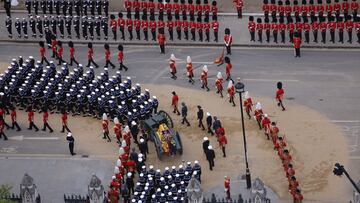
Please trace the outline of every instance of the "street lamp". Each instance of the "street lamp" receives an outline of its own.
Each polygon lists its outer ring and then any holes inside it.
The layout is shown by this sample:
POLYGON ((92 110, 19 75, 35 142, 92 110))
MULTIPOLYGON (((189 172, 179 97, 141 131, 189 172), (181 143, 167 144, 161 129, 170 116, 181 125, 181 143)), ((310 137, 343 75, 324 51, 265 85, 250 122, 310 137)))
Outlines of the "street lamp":
POLYGON ((356 184, 349 175, 342 164, 341 166, 338 162, 337 164, 336 162, 335 167, 333 170, 334 175, 338 176, 342 176, 344 172, 346 176, 352 184, 359 194, 360 192, 360 190, 356 184))
POLYGON ((239 92, 240 106, 241 116, 242 124, 243 138, 245 155, 246 169, 246 179, 247 189, 250 189, 251 187, 251 177, 249 168, 248 164, 247 151, 247 146, 245 132, 244 118, 243 113, 242 98, 242 94, 244 91, 245 85, 241 82, 240 81, 240 77, 239 79, 238 77, 237 82, 235 85, 235 89, 238 94, 239 92))

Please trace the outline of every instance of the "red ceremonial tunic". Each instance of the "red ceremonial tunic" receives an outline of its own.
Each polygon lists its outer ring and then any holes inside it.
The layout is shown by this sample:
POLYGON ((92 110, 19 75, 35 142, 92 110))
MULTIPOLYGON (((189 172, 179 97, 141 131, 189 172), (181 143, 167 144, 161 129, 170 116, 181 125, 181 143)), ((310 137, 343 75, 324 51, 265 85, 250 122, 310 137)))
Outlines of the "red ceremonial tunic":
POLYGON ((194 77, 192 63, 188 63, 186 67, 187 71, 187 76, 191 78, 194 77))
POLYGON ((41 58, 45 57, 45 51, 46 51, 44 47, 41 47, 40 50, 40 54, 41 58))
POLYGON ((70 51, 70 59, 74 59, 75 55, 74 57, 75 51, 75 50, 72 46, 69 51, 70 51))
POLYGON ((177 106, 178 105, 179 97, 177 95, 173 95, 172 100, 172 104, 170 105, 174 106, 177 106))

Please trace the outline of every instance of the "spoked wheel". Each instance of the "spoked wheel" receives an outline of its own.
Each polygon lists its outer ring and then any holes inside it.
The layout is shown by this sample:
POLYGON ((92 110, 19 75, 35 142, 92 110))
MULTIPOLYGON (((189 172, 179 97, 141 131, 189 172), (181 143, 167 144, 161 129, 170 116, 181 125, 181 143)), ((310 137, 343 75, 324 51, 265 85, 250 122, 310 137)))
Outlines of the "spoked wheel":
POLYGON ((159 160, 161 160, 162 156, 161 158, 161 154, 158 148, 158 145, 157 147, 155 143, 155 147, 157 155, 159 160))
POLYGON ((162 110, 161 110, 157 113, 162 116, 166 119, 168 127, 171 128, 173 128, 174 127, 173 122, 169 114, 162 110))

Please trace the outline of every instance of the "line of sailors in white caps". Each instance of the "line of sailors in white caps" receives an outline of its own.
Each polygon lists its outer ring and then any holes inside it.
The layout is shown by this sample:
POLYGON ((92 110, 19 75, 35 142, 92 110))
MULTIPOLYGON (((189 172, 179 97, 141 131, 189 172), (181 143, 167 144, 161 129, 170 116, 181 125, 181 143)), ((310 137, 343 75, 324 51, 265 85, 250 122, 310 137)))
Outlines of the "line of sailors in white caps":
MULTIPOLYGON (((131 202, 140 202, 144 203, 149 202, 153 203, 158 202, 162 203, 169 202, 183 202, 186 198, 186 189, 191 178, 194 177, 201 182, 201 167, 198 161, 195 161, 193 166, 191 162, 187 162, 186 166, 181 165, 177 168, 173 165, 170 170, 167 166, 162 174, 160 169, 154 171, 152 164, 147 170, 146 166, 143 166, 137 183, 136 183, 133 196, 131 202)), ((128 178, 132 176, 131 172, 128 176, 128 178)))
POLYGON ((123 80, 120 71, 117 71, 115 76, 109 76, 108 69, 104 67, 104 71, 96 77, 92 66, 85 72, 83 67, 80 63, 71 73, 65 62, 59 72, 52 61, 49 66, 44 67, 39 60, 35 63, 34 57, 30 57, 25 62, 20 64, 14 59, 4 74, 0 74, 0 92, 4 92, 7 97, 8 95, 9 106, 13 101, 22 107, 31 107, 37 109, 47 108, 51 111, 57 109, 57 111, 68 111, 73 113, 73 115, 82 113, 85 116, 92 116, 100 118, 104 113, 108 113, 112 118, 117 117, 122 121, 126 120, 130 123, 141 119, 145 119, 153 113, 157 113, 158 101, 155 95, 150 99, 150 92, 146 88, 144 93, 141 93, 141 87, 138 83, 133 87, 130 76, 123 80))

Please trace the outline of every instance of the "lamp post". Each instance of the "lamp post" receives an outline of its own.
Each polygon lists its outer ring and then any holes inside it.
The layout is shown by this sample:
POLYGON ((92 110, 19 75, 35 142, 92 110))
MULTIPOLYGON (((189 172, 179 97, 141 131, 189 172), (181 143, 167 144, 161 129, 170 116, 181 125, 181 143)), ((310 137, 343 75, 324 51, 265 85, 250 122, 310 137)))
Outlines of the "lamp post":
POLYGON ((245 155, 246 169, 246 179, 247 189, 250 189, 251 187, 251 177, 249 168, 248 164, 247 151, 247 145, 245 133, 244 116, 243 117, 242 93, 244 92, 244 88, 245 86, 240 80, 240 78, 238 78, 238 80, 236 84, 235 85, 235 89, 237 93, 239 93, 240 104, 241 118, 242 124, 243 138, 245 155))
POLYGON ((337 164, 336 162, 335 167, 333 170, 334 175, 338 176, 342 176, 344 173, 354 187, 358 193, 360 193, 360 189, 359 188, 353 180, 345 169, 343 165, 340 165, 338 162, 337 164))

